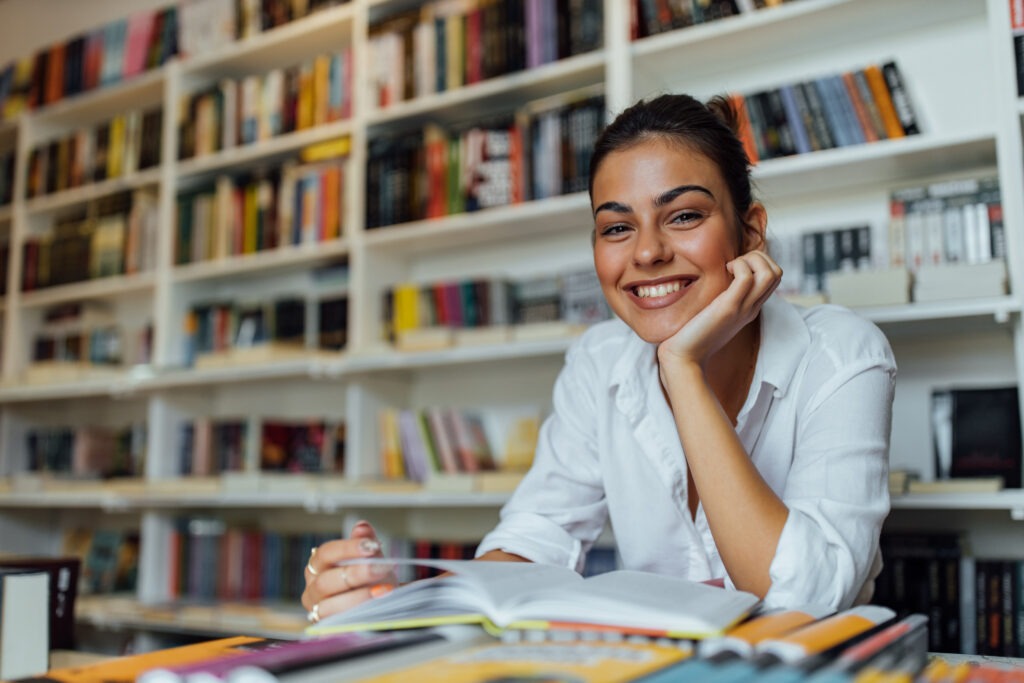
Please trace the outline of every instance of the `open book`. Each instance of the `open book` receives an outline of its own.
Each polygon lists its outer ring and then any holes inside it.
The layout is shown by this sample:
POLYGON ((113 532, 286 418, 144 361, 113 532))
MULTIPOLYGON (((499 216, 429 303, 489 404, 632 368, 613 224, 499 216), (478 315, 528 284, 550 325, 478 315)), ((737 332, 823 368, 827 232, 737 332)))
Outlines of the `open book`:
POLYGON ((306 631, 313 635, 355 630, 397 629, 456 623, 478 623, 495 632, 505 629, 606 629, 680 638, 703 638, 720 634, 749 614, 760 602, 754 594, 723 589, 683 579, 638 571, 620 570, 585 578, 568 568, 530 563, 445 560, 416 560, 373 559, 351 561, 345 564, 376 562, 429 565, 452 573, 407 584, 381 597, 363 603, 347 611, 329 616, 306 631))

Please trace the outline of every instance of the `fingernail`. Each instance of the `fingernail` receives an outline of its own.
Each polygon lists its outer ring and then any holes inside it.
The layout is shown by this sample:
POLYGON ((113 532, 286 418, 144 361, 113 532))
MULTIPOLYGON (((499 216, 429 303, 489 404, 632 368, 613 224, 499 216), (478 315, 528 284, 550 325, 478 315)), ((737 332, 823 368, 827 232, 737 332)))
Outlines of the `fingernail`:
POLYGON ((370 590, 370 594, 372 598, 378 598, 389 593, 393 591, 393 586, 389 584, 379 584, 374 586, 370 590))
POLYGON ((380 551, 381 547, 380 542, 374 539, 365 538, 360 540, 359 545, 360 552, 364 555, 373 555, 380 551))

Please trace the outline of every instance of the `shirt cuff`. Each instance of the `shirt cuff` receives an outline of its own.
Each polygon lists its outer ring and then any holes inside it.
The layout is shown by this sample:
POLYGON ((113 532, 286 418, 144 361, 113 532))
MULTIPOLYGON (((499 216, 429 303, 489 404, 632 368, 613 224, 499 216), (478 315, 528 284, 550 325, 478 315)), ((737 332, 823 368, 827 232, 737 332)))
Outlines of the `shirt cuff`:
POLYGON ((765 607, 794 609, 807 605, 821 606, 836 610, 847 607, 846 594, 860 590, 860 586, 851 590, 850 586, 855 580, 852 566, 836 557, 837 551, 827 539, 823 539, 821 529, 806 513, 791 507, 778 542, 776 553, 769 568, 771 585, 763 601, 765 607))
POLYGON ((542 516, 529 513, 515 513, 506 515, 495 529, 485 536, 478 547, 476 553, 477 558, 490 550, 499 550, 521 556, 533 562, 567 567, 580 572, 583 561, 582 544, 561 527, 542 516))

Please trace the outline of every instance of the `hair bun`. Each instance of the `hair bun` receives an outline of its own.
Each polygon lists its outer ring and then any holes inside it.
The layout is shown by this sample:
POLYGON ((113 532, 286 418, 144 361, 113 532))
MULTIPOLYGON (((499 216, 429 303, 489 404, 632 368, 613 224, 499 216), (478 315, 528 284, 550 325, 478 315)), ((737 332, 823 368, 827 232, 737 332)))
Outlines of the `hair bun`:
POLYGON ((731 98, 723 95, 716 95, 706 102, 706 106, 709 111, 730 130, 738 137, 741 135, 740 126, 740 116, 736 106, 731 98))

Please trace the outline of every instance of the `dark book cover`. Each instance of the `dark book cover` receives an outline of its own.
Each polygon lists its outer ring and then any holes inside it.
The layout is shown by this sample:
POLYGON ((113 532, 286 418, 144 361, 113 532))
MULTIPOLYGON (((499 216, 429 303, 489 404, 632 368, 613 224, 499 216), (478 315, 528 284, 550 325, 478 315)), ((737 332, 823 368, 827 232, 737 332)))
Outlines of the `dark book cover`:
POLYGON ((75 603, 77 594, 81 560, 76 557, 19 557, 0 559, 0 568, 6 569, 10 568, 44 570, 49 575, 50 597, 49 640, 51 649, 75 649, 75 603))
POLYGON ((950 477, 978 477, 1001 476, 1007 488, 1019 488, 1021 484, 1021 428, 1017 387, 999 387, 995 388, 952 389, 952 446, 950 468, 950 477))

